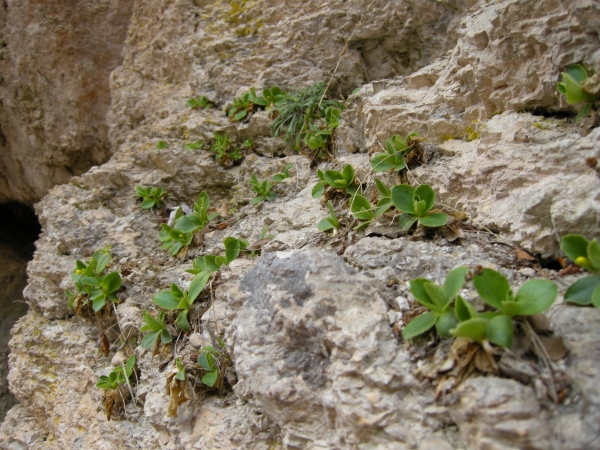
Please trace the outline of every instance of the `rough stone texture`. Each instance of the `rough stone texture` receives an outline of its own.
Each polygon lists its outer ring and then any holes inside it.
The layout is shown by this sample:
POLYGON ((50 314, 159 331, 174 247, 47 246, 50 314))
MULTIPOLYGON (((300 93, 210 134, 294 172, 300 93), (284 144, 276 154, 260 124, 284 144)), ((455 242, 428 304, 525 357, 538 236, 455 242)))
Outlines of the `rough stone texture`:
MULTIPOLYGON (((122 64, 111 76, 111 105, 107 123, 114 156, 108 162, 52 190, 36 207, 44 230, 28 270, 30 280, 25 295, 31 310, 16 326, 11 344, 10 387, 22 405, 11 409, 2 428, 1 446, 13 448, 44 439, 63 448, 420 448, 596 448, 599 431, 598 311, 557 304, 548 312, 556 336, 563 338, 570 353, 555 365, 573 380, 559 406, 546 401, 540 383, 478 376, 443 398, 435 400, 435 386, 415 378, 414 371, 429 359, 431 349, 398 341, 391 328, 416 306, 406 283, 417 275, 441 282, 449 270, 461 264, 491 266, 503 272, 515 287, 532 277, 556 279, 562 291, 582 274, 557 279, 556 272, 516 258, 510 239, 536 254, 558 256, 557 236, 574 231, 598 237, 598 179, 584 158, 600 156, 599 132, 533 113, 574 112, 554 90, 563 65, 582 60, 598 70, 598 8, 594 2, 524 1, 386 2, 359 0, 342 2, 136 0, 122 64), (237 93, 253 86, 299 87, 328 79, 349 34, 364 16, 335 77, 334 93, 366 84, 349 102, 336 135, 337 157, 319 168, 337 168, 352 162, 358 177, 373 189, 369 157, 389 136, 417 131, 425 137, 430 159, 407 177, 433 183, 441 204, 467 211, 472 220, 462 239, 452 244, 441 237, 396 235, 392 239, 351 231, 330 236, 316 231, 316 223, 328 213, 322 202, 310 196, 317 178, 307 157, 293 154, 269 134, 267 114, 258 113, 245 124, 231 123, 221 111, 237 93), (157 310, 150 297, 175 282, 185 287, 190 278, 185 272, 195 256, 222 252, 226 235, 258 240, 265 224, 274 236, 259 259, 241 258, 223 270, 212 292, 204 292, 191 312, 196 331, 155 356, 139 347, 143 310, 157 310), (199 395, 178 407, 178 418, 167 416, 166 376, 175 368, 173 354, 184 356, 192 366, 199 342, 208 342, 217 329, 223 331, 240 382, 224 396, 199 395), (202 243, 175 259, 159 249, 157 234, 164 217, 155 211, 141 211, 133 192, 137 184, 160 186, 170 193, 166 207, 189 205, 206 189, 216 210, 229 212, 222 225, 209 227, 202 243), (114 269, 125 273, 116 317, 92 323, 68 315, 65 293, 75 261, 111 243, 114 269), (106 421, 96 380, 109 372, 115 351, 135 352, 140 370, 136 403, 128 402, 122 420, 106 421), (214 132, 225 132, 238 143, 252 137, 258 149, 229 170, 219 167, 207 151, 184 151, 185 143, 198 140, 210 143, 214 132), (252 172, 265 179, 290 164, 294 176, 277 186, 277 200, 252 207, 249 179, 252 172), (191 111, 184 103, 191 95, 207 95, 218 102, 218 108, 191 111), (112 346, 110 357, 101 356, 96 325, 106 332, 112 346), (157 140, 166 140, 169 149, 156 151, 157 140), (482 228, 481 224, 501 233, 497 238, 482 228), (544 108, 530 113, 516 112, 523 108, 544 108)), ((337 202, 340 219, 351 219, 344 202, 337 202)), ((399 181, 385 174, 388 185, 399 181)))
POLYGON ((70 178, 106 161, 114 151, 108 146, 106 116, 110 102, 109 74, 121 61, 123 44, 134 0, 73 0, 62 2, 7 0, 0 7, 1 48, 0 67, 1 80, 0 87, 0 202, 17 201, 31 205, 41 199, 53 185, 67 182, 70 178))

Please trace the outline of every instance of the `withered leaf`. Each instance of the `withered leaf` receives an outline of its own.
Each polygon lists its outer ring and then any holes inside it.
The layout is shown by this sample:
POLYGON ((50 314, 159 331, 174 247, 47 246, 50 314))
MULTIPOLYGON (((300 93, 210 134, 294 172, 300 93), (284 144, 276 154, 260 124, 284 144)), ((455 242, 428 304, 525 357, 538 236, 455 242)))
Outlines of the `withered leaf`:
POLYGON ((515 246, 514 252, 516 256, 519 260, 534 261, 537 259, 531 255, 517 246, 516 248, 515 246))

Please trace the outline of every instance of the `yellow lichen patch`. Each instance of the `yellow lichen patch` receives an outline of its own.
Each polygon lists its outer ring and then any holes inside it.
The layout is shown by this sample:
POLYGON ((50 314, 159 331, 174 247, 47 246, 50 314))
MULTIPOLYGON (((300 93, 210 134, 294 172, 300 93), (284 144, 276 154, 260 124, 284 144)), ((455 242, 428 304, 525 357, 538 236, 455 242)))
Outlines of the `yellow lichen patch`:
POLYGON ((478 131, 470 127, 466 127, 465 132, 465 139, 468 143, 472 141, 480 138, 480 135, 478 131))

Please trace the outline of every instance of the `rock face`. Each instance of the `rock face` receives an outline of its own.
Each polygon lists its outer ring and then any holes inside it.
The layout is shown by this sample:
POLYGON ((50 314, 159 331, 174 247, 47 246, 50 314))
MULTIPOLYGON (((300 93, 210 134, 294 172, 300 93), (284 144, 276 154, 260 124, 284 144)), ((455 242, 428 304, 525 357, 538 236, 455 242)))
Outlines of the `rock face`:
MULTIPOLYGON (((362 0, 331 2, 278 0, 246 1, 135 0, 122 63, 111 74, 107 122, 111 160, 51 190, 35 207, 43 228, 24 295, 31 309, 12 331, 9 384, 20 404, 11 409, 0 429, 0 448, 162 448, 175 449, 242 448, 591 449, 600 446, 599 310, 564 304, 562 294, 582 273, 560 277, 547 261, 560 255, 559 239, 570 232, 600 239, 600 181, 592 160, 600 158, 600 134, 591 117, 575 125, 576 106, 567 105, 555 89, 563 66, 578 62, 600 72, 600 10, 595 2, 544 0, 533 6, 527 0, 426 2, 362 0), (235 96, 250 88, 277 85, 290 90, 330 79, 348 38, 348 46, 333 77, 332 92, 346 95, 361 86, 347 101, 335 137, 335 157, 318 168, 338 170, 351 163, 369 198, 376 194, 370 158, 391 135, 418 132, 423 139, 424 163, 402 176, 377 174, 389 186, 403 182, 432 184, 441 209, 469 216, 457 240, 446 234, 401 233, 392 214, 360 231, 318 232, 316 225, 328 213, 324 203, 310 196, 317 179, 313 162, 270 135, 268 113, 255 113, 246 123, 231 122, 223 112, 235 96), (560 294, 539 334, 559 348, 544 360, 517 349, 497 355, 498 371, 486 376, 476 372, 453 390, 445 392, 432 367, 446 360, 450 343, 404 342, 400 328, 420 311, 407 283, 418 276, 441 283, 449 271, 461 265, 491 267, 503 272, 514 288, 535 277, 556 280, 560 294), (247 238, 262 254, 244 256, 223 267, 189 311, 193 331, 154 351, 141 348, 143 311, 158 312, 151 297, 173 284, 189 287, 188 269, 197 255, 222 254, 224 237, 247 238), (174 258, 161 248, 156 236, 169 211, 141 210, 134 193, 138 184, 165 188, 167 207, 191 206, 201 191, 207 191, 213 208, 222 214, 187 251, 174 258), (74 287, 70 275, 77 259, 87 260, 93 252, 111 244, 111 268, 124 274, 118 303, 109 315, 82 319, 69 311, 64 290, 74 287), (113 360, 135 354, 138 370, 131 400, 108 421, 97 379, 110 372, 113 360), (227 391, 220 396, 202 389, 196 355, 219 335, 231 360, 227 391), (208 150, 185 150, 189 142, 213 143, 215 133, 225 133, 238 145, 249 138, 255 142, 239 165, 223 169, 208 150), (250 175, 266 180, 290 164, 292 177, 276 185, 277 199, 251 206, 250 175), (186 367, 185 401, 171 414, 167 383, 176 372, 176 356, 186 367), (205 94, 218 105, 209 109, 189 109, 186 99, 205 94), (103 353, 104 336, 110 343, 109 355, 103 353), (514 249, 517 244, 538 259, 514 249), (156 149, 159 139, 169 148, 156 149), (264 243, 263 232, 274 237, 264 243)), ((344 200, 333 198, 339 219, 348 224, 353 219, 344 200)), ((519 345, 533 345, 523 330, 518 329, 519 345)), ((90 124, 61 118, 77 130, 90 124)), ((42 11, 8 3, 16 11, 42 11)))
POLYGON ((123 45, 134 0, 86 0, 69 2, 68 6, 57 2, 33 1, 24 2, 8 0, 0 8, 1 47, 0 72, 2 79, 0 86, 0 203, 15 201, 31 205, 47 193, 52 186, 67 182, 70 178, 106 161, 114 151, 108 146, 106 116, 110 102, 109 75, 121 62, 123 45))

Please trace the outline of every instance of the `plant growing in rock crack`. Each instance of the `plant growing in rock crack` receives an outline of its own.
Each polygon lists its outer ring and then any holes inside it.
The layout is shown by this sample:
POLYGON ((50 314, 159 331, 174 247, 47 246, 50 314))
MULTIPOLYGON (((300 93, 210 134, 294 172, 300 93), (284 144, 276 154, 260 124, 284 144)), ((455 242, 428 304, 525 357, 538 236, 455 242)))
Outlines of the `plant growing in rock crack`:
POLYGON ((140 185, 136 187, 136 195, 142 199, 141 209, 149 209, 155 206, 159 207, 164 205, 163 198, 168 194, 162 191, 164 190, 160 187, 154 188, 140 185))
POLYGON ((211 273, 220 270, 221 266, 228 264, 239 256, 241 252, 245 250, 249 243, 244 239, 240 239, 232 237, 227 237, 224 239, 225 255, 223 256, 207 255, 198 257, 194 260, 192 269, 187 269, 186 272, 196 275, 192 281, 193 281, 198 277, 204 277, 203 273, 211 273))
POLYGON ((202 148, 203 147, 203 143, 202 142, 198 140, 199 141, 192 142, 185 144, 185 149, 188 150, 198 150, 202 148))
POLYGON ((426 279, 418 278, 410 281, 410 288, 411 292, 419 303, 430 310, 418 316, 406 325, 402 332, 404 339, 410 339, 426 332, 435 326, 436 330, 441 337, 451 337, 450 331, 458 322, 457 318, 451 307, 451 303, 457 296, 466 281, 465 276, 469 270, 467 267, 460 267, 455 269, 448 274, 444 283, 441 287, 426 279))
POLYGON ((391 196, 391 191, 377 178, 375 178, 375 183, 380 195, 379 200, 377 206, 378 215, 383 213, 390 209, 394 205, 391 196))
POLYGON ((293 166, 292 164, 288 164, 285 168, 283 173, 280 173, 273 175, 272 179, 276 182, 281 182, 285 179, 289 178, 292 176, 289 174, 289 170, 294 167, 293 166))
POLYGON ((473 279, 474 286, 482 300, 495 309, 495 311, 478 313, 469 302, 461 298, 456 299, 455 313, 459 321, 456 327, 449 332, 454 336, 467 338, 479 343, 487 341, 502 347, 508 348, 512 347, 513 331, 513 323, 512 319, 516 316, 530 316, 538 314, 549 308, 556 299, 558 291, 556 284, 548 280, 536 279, 525 282, 514 295, 507 279, 500 273, 491 269, 483 269, 480 273, 475 275, 473 279))
POLYGON ((113 369, 108 376, 100 376, 96 386, 99 388, 106 390, 104 401, 105 410, 107 417, 109 421, 115 404, 123 404, 131 392, 128 388, 130 388, 130 384, 129 379, 133 373, 133 371, 136 361, 136 357, 133 355, 129 357, 127 361, 120 366, 113 369))
POLYGON ((412 149, 416 142, 415 139, 419 135, 416 133, 411 133, 404 140, 401 136, 395 135, 385 141, 385 152, 375 154, 371 161, 371 166, 375 172, 382 172, 390 170, 400 171, 406 167, 406 161, 405 157, 412 149))
POLYGON ((595 272, 596 274, 581 279, 572 284, 567 290, 564 295, 565 301, 580 305, 588 305, 592 304, 596 307, 600 307, 600 246, 595 238, 591 242, 581 235, 575 234, 570 234, 562 238, 561 247, 565 254, 574 261, 576 265, 590 272, 595 272))
POLYGON ((205 96, 199 96, 201 97, 191 98, 187 100, 186 105, 192 109, 207 109, 214 105, 214 102, 210 100, 205 96))
POLYGON ((117 389, 120 384, 123 385, 127 384, 129 378, 133 372, 133 367, 135 366, 136 360, 135 356, 132 354, 124 365, 117 367, 112 370, 108 376, 100 376, 98 381, 96 387, 103 389, 117 389))
POLYGON ((337 218, 331 201, 327 201, 327 206, 330 212, 330 216, 326 217, 319 222, 317 226, 319 231, 324 232, 333 229, 337 229, 341 226, 337 218))
POLYGON ((308 124, 308 128, 304 138, 304 143, 312 150, 318 150, 317 156, 321 158, 323 157, 322 149, 325 149, 328 144, 331 140, 331 136, 333 132, 339 125, 341 113, 341 109, 333 106, 328 106, 325 111, 325 121, 319 119, 314 122, 308 124))
POLYGON ((286 93, 276 86, 271 87, 263 89, 263 97, 268 105, 265 108, 266 111, 270 111, 274 109, 285 97, 286 93))
POLYGON ((323 195, 327 186, 340 190, 344 190, 348 194, 353 195, 357 192, 360 186, 354 182, 355 174, 353 167, 349 164, 343 168, 342 173, 334 170, 327 170, 324 172, 320 170, 317 170, 317 175, 320 180, 312 189, 312 198, 318 198, 323 195))
POLYGON ((354 228, 354 230, 359 230, 369 225, 371 221, 386 211, 390 207, 373 208, 367 199, 358 193, 351 197, 350 204, 350 209, 353 215, 358 219, 364 221, 354 228))
POLYGON ((271 191, 273 184, 266 180, 262 181, 258 180, 255 174, 252 174, 250 182, 252 188, 258 195, 250 201, 250 204, 254 205, 263 201, 263 200, 270 201, 274 200, 276 197, 276 192, 271 191))
POLYGON ((594 95, 586 90, 585 81, 589 78, 586 71, 580 64, 574 64, 567 67, 565 72, 561 72, 561 82, 557 82, 557 89, 561 94, 565 95, 568 104, 573 104, 585 102, 578 114, 576 120, 578 124, 582 118, 586 116, 594 105, 599 99, 598 95, 594 95))
POLYGON ((93 312, 96 312, 102 309, 108 300, 114 303, 119 302, 114 293, 120 289, 122 281, 121 276, 119 272, 113 272, 105 273, 108 264, 112 258, 109 252, 110 246, 102 250, 95 252, 90 260, 87 264, 79 260, 76 261, 76 269, 72 272, 71 277, 75 283, 76 288, 75 292, 67 291, 69 310, 75 306, 78 310, 91 300, 93 312), (79 304, 75 304, 76 300, 84 300, 79 304))
POLYGON ((162 291, 156 294, 152 299, 156 305, 166 310, 180 310, 176 321, 177 325, 182 331, 187 332, 191 331, 189 320, 189 310, 197 297, 202 291, 206 285, 210 276, 210 272, 203 272, 195 277, 190 284, 189 290, 184 291, 174 283, 171 284, 170 290, 162 291))
POLYGON ((192 214, 182 216, 176 219, 174 223, 174 228, 178 231, 184 233, 193 233, 203 229, 208 223, 219 215, 218 213, 209 213, 208 210, 210 206, 210 200, 208 194, 204 191, 199 194, 197 201, 195 202, 192 214))
POLYGON ((147 311, 144 311, 144 325, 140 328, 140 332, 151 331, 144 336, 141 342, 142 348, 147 349, 158 344, 159 338, 162 344, 167 344, 172 342, 172 337, 169 331, 167 330, 165 322, 165 313, 161 310, 156 318, 147 311))
POLYGON ((399 220, 399 225, 402 230, 407 230, 417 221, 422 225, 428 227, 439 227, 446 224, 448 217, 445 213, 431 211, 435 203, 435 194, 430 185, 424 184, 417 187, 416 189, 408 185, 397 185, 392 188, 391 193, 391 198, 394 205, 399 211, 403 212, 399 220))
POLYGON ((311 132, 310 125, 319 120, 326 118, 326 108, 333 107, 341 110, 342 105, 339 101, 326 98, 326 87, 325 83, 318 83, 312 86, 309 86, 296 92, 282 93, 283 97, 278 102, 273 104, 272 111, 274 119, 270 126, 272 132, 275 137, 285 133, 285 139, 292 147, 295 151, 299 151, 307 133, 311 132))
POLYGON ((161 224, 162 228, 159 233, 159 240, 162 244, 161 248, 164 250, 169 250, 170 254, 173 256, 177 255, 181 249, 190 245, 194 237, 194 232, 186 233, 182 232, 170 227, 168 224, 161 224))
POLYGON ((215 160, 223 166, 228 167, 232 165, 243 158, 239 148, 234 147, 233 144, 229 141, 229 137, 225 134, 214 133, 214 141, 211 147, 211 151, 215 154, 215 160))
POLYGON ((213 346, 205 346, 200 349, 198 359, 197 361, 204 373, 201 380, 207 386, 221 389, 224 381, 224 374, 226 367, 230 362, 230 357, 224 349, 225 347, 225 342, 221 339, 219 339, 219 344, 222 349, 217 349, 213 346))
POLYGON ((159 140, 157 143, 157 144, 156 148, 159 150, 167 149, 168 147, 168 146, 167 142, 163 140, 159 140))
POLYGON ((267 101, 262 97, 256 95, 255 89, 253 86, 249 92, 244 93, 240 98, 234 98, 233 105, 229 110, 228 115, 232 121, 239 121, 245 118, 258 107, 264 107, 268 105, 267 101))

